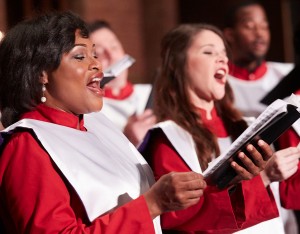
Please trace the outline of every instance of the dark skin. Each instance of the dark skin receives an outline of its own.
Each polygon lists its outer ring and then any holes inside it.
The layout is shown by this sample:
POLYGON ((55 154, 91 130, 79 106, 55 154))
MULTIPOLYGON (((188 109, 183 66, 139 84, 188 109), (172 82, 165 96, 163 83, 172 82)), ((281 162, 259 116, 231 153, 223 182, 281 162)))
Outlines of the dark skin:
MULTIPOLYGON (((167 211, 184 209, 189 207, 198 203, 207 185, 206 184, 202 175, 194 172, 171 172, 161 177, 151 188, 151 189, 144 194, 152 218, 153 218, 167 211)), ((273 151, 269 145, 262 140, 258 140, 259 150, 250 144, 246 146, 247 152, 240 152, 238 156, 245 166, 245 168, 233 161, 231 165, 238 175, 231 184, 234 185, 244 180, 249 180, 258 175, 265 168, 267 161, 273 156, 273 151)))
POLYGON ((235 17, 236 21, 233 27, 224 29, 224 35, 226 39, 229 43, 231 48, 232 55, 232 59, 233 63, 250 71, 252 71, 262 63, 260 62, 264 59, 269 48, 270 40, 270 35, 268 19, 264 10, 261 5, 256 4, 246 6, 239 9, 236 13, 235 17))

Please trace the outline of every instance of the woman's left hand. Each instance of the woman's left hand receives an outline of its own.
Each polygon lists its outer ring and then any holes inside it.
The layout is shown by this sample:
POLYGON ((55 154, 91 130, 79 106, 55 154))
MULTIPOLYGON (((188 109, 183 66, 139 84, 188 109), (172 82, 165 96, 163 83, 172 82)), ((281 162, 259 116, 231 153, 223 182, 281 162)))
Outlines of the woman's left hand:
POLYGON ((265 186, 267 186, 272 182, 285 180, 292 176, 292 175, 297 172, 300 155, 300 150, 296 147, 291 147, 275 152, 273 157, 268 161, 264 170, 260 173, 265 186))

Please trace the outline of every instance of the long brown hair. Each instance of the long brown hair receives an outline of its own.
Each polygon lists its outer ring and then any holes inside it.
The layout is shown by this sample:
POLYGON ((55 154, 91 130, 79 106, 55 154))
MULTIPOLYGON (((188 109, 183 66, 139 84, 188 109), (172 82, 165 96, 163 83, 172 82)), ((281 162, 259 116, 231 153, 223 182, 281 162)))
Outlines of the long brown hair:
MULTIPOLYGON (((193 41, 194 37, 203 30, 210 30, 221 37, 227 49, 228 48, 221 32, 218 28, 208 24, 185 24, 179 26, 172 30, 163 38, 161 54, 162 61, 160 75, 154 86, 155 92, 154 110, 159 122, 169 119, 172 120, 191 134, 196 145, 196 150, 201 167, 203 170, 207 168, 208 164, 212 159, 213 155, 219 155, 220 152, 216 136, 206 128, 204 126, 198 110, 191 102, 188 97, 187 84, 184 70, 187 58, 187 51, 193 41)), ((233 93, 227 83, 225 96, 222 100, 214 102, 219 115, 223 120, 227 129, 231 136, 235 137, 241 133, 236 131, 236 123, 241 122, 242 116, 233 106, 233 93)))

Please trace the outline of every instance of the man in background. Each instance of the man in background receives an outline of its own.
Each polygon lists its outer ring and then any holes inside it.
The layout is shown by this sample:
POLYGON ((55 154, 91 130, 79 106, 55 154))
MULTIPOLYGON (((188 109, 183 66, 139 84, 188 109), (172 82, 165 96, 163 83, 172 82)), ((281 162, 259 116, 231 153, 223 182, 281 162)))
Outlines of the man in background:
POLYGON ((257 1, 238 1, 238 3, 230 8, 225 19, 225 23, 224 34, 230 46, 232 54, 232 58, 230 62, 230 71, 229 82, 234 92, 236 106, 242 111, 245 116, 253 116, 257 117, 267 106, 259 102, 267 93, 273 89, 282 78, 292 70, 293 64, 266 61, 265 58, 269 48, 270 42, 270 36, 269 23, 264 8, 257 1))
MULTIPOLYGON (((225 22, 224 35, 230 46, 232 54, 229 64, 229 69, 228 81, 232 88, 234 94, 235 104, 238 109, 242 112, 244 116, 251 117, 257 117, 267 106, 259 101, 272 90, 282 79, 286 75, 293 69, 293 64, 274 62, 270 62, 265 60, 270 44, 270 36, 269 23, 264 9, 262 5, 255 1, 247 0, 249 1, 239 1, 229 9, 226 15, 225 22)), ((282 218, 286 233, 297 233, 297 226, 294 214, 291 210, 287 210, 281 207, 280 202, 279 194, 274 194, 280 208, 279 211, 282 218)))

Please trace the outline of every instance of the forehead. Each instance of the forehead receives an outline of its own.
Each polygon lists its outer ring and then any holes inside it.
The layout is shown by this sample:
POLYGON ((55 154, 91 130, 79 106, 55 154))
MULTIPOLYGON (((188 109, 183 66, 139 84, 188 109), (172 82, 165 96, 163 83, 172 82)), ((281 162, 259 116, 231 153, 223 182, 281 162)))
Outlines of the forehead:
POLYGON ((93 47, 93 44, 91 40, 89 39, 91 38, 84 38, 81 36, 79 31, 77 30, 75 33, 75 45, 84 45, 88 47, 93 47))
POLYGON ((193 40, 192 44, 200 46, 209 45, 216 45, 224 47, 224 42, 222 38, 217 34, 214 32, 210 30, 205 29, 196 34, 193 40))
POLYGON ((236 13, 236 23, 239 23, 247 21, 256 20, 262 20, 267 21, 266 13, 265 12, 263 8, 259 5, 257 4, 253 4, 255 5, 251 5, 240 8, 236 13))

